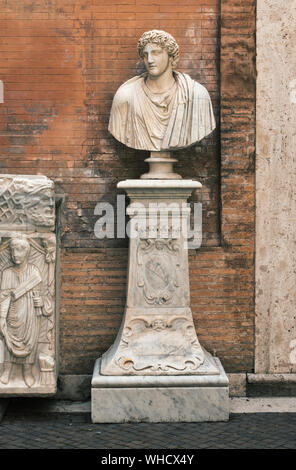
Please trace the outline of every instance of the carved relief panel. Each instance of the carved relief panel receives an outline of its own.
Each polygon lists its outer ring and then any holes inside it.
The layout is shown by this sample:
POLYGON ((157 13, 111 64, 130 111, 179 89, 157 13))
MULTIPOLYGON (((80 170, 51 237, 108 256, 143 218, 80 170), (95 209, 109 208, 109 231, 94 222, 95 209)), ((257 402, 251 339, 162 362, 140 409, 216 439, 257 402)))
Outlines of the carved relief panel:
POLYGON ((6 175, 0 178, 0 233, 0 395, 50 394, 56 392, 56 354, 55 333, 56 329, 55 310, 55 274, 56 252, 56 235, 52 231, 55 220, 53 189, 53 183, 45 177, 17 177, 6 175), (32 231, 27 228, 37 229, 45 231, 32 231), (12 230, 17 227, 17 231, 12 230))
POLYGON ((171 304, 177 288, 180 287, 180 267, 179 256, 180 248, 177 240, 167 239, 147 239, 139 241, 137 251, 137 285, 145 300, 146 304, 151 305, 166 305, 171 304))
POLYGON ((154 316, 139 317, 129 322, 123 331, 118 355, 117 364, 122 370, 134 372, 144 371, 151 374, 190 372, 197 370, 204 360, 204 354, 197 339, 195 331, 189 317, 163 316, 154 316))
POLYGON ((54 183, 44 176, 0 175, 0 230, 29 230, 54 231, 55 227, 55 212, 54 189, 54 183))
POLYGON ((184 260, 182 239, 164 238, 139 238, 131 241, 131 247, 129 287, 127 303, 129 307, 153 307, 157 308, 170 307, 185 307, 189 306, 189 290, 188 281, 186 275, 186 264, 184 260))

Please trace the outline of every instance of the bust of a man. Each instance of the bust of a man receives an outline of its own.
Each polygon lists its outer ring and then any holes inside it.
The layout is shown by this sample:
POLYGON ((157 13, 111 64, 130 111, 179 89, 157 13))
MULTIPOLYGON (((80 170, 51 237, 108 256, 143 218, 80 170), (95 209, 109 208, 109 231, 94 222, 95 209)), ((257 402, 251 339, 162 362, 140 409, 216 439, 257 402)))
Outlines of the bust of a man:
POLYGON ((212 132, 215 127, 215 121, 210 97, 205 87, 192 79, 187 74, 175 71, 179 56, 179 47, 175 40, 169 33, 158 30, 153 30, 144 33, 138 41, 138 49, 139 55, 144 61, 147 72, 139 76, 135 76, 120 86, 114 97, 111 110, 109 125, 109 131, 116 139, 131 148, 156 152, 160 152, 189 147, 199 141, 212 132))

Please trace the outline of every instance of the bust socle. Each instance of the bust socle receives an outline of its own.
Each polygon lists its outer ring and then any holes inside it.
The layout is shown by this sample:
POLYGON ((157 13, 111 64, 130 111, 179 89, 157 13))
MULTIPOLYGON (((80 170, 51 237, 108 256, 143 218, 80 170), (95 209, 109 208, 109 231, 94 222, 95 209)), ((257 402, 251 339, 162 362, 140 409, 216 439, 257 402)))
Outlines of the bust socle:
POLYGON ((112 105, 108 130, 119 141, 131 148, 156 152, 162 152, 189 147, 202 139, 213 131, 215 127, 215 121, 210 97, 205 87, 194 80, 188 75, 174 70, 178 62, 179 56, 179 48, 174 38, 168 32, 153 30, 144 33, 138 41, 138 49, 139 55, 144 61, 147 72, 139 76, 135 76, 120 86, 114 97, 112 105))

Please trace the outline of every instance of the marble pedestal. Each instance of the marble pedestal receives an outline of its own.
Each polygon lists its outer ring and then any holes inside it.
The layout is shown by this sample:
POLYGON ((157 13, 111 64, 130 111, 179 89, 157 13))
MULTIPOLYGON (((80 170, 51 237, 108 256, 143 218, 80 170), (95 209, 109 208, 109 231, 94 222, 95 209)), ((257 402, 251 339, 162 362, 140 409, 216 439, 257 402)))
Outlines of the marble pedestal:
POLYGON ((151 422, 192 422, 229 421, 229 384, 228 379, 218 358, 213 358, 219 370, 219 375, 151 376, 104 376, 100 374, 101 359, 96 360, 92 381, 91 399, 92 403, 91 410, 92 422, 97 423, 151 422))
POLYGON ((200 182, 189 180, 154 180, 143 179, 122 181, 117 186, 125 190, 130 199, 130 204, 127 209, 130 227, 128 282, 126 305, 121 327, 114 343, 96 364, 92 384, 92 418, 94 422, 157 421, 207 421, 228 419, 228 380, 219 361, 204 350, 198 340, 190 306, 187 241, 187 225, 190 212, 187 201, 193 190, 201 188, 200 182))

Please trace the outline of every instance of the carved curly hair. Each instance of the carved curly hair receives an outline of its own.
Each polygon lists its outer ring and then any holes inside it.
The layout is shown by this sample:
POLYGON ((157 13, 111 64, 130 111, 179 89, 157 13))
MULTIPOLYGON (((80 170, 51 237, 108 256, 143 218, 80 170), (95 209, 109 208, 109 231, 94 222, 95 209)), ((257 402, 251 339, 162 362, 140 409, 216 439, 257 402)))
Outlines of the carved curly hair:
POLYGON ((143 60, 144 56, 143 51, 145 46, 149 43, 154 43, 167 50, 169 56, 173 57, 172 66, 175 69, 179 60, 179 47, 176 41, 172 35, 164 31, 160 30, 153 30, 143 33, 138 42, 138 54, 143 60))

